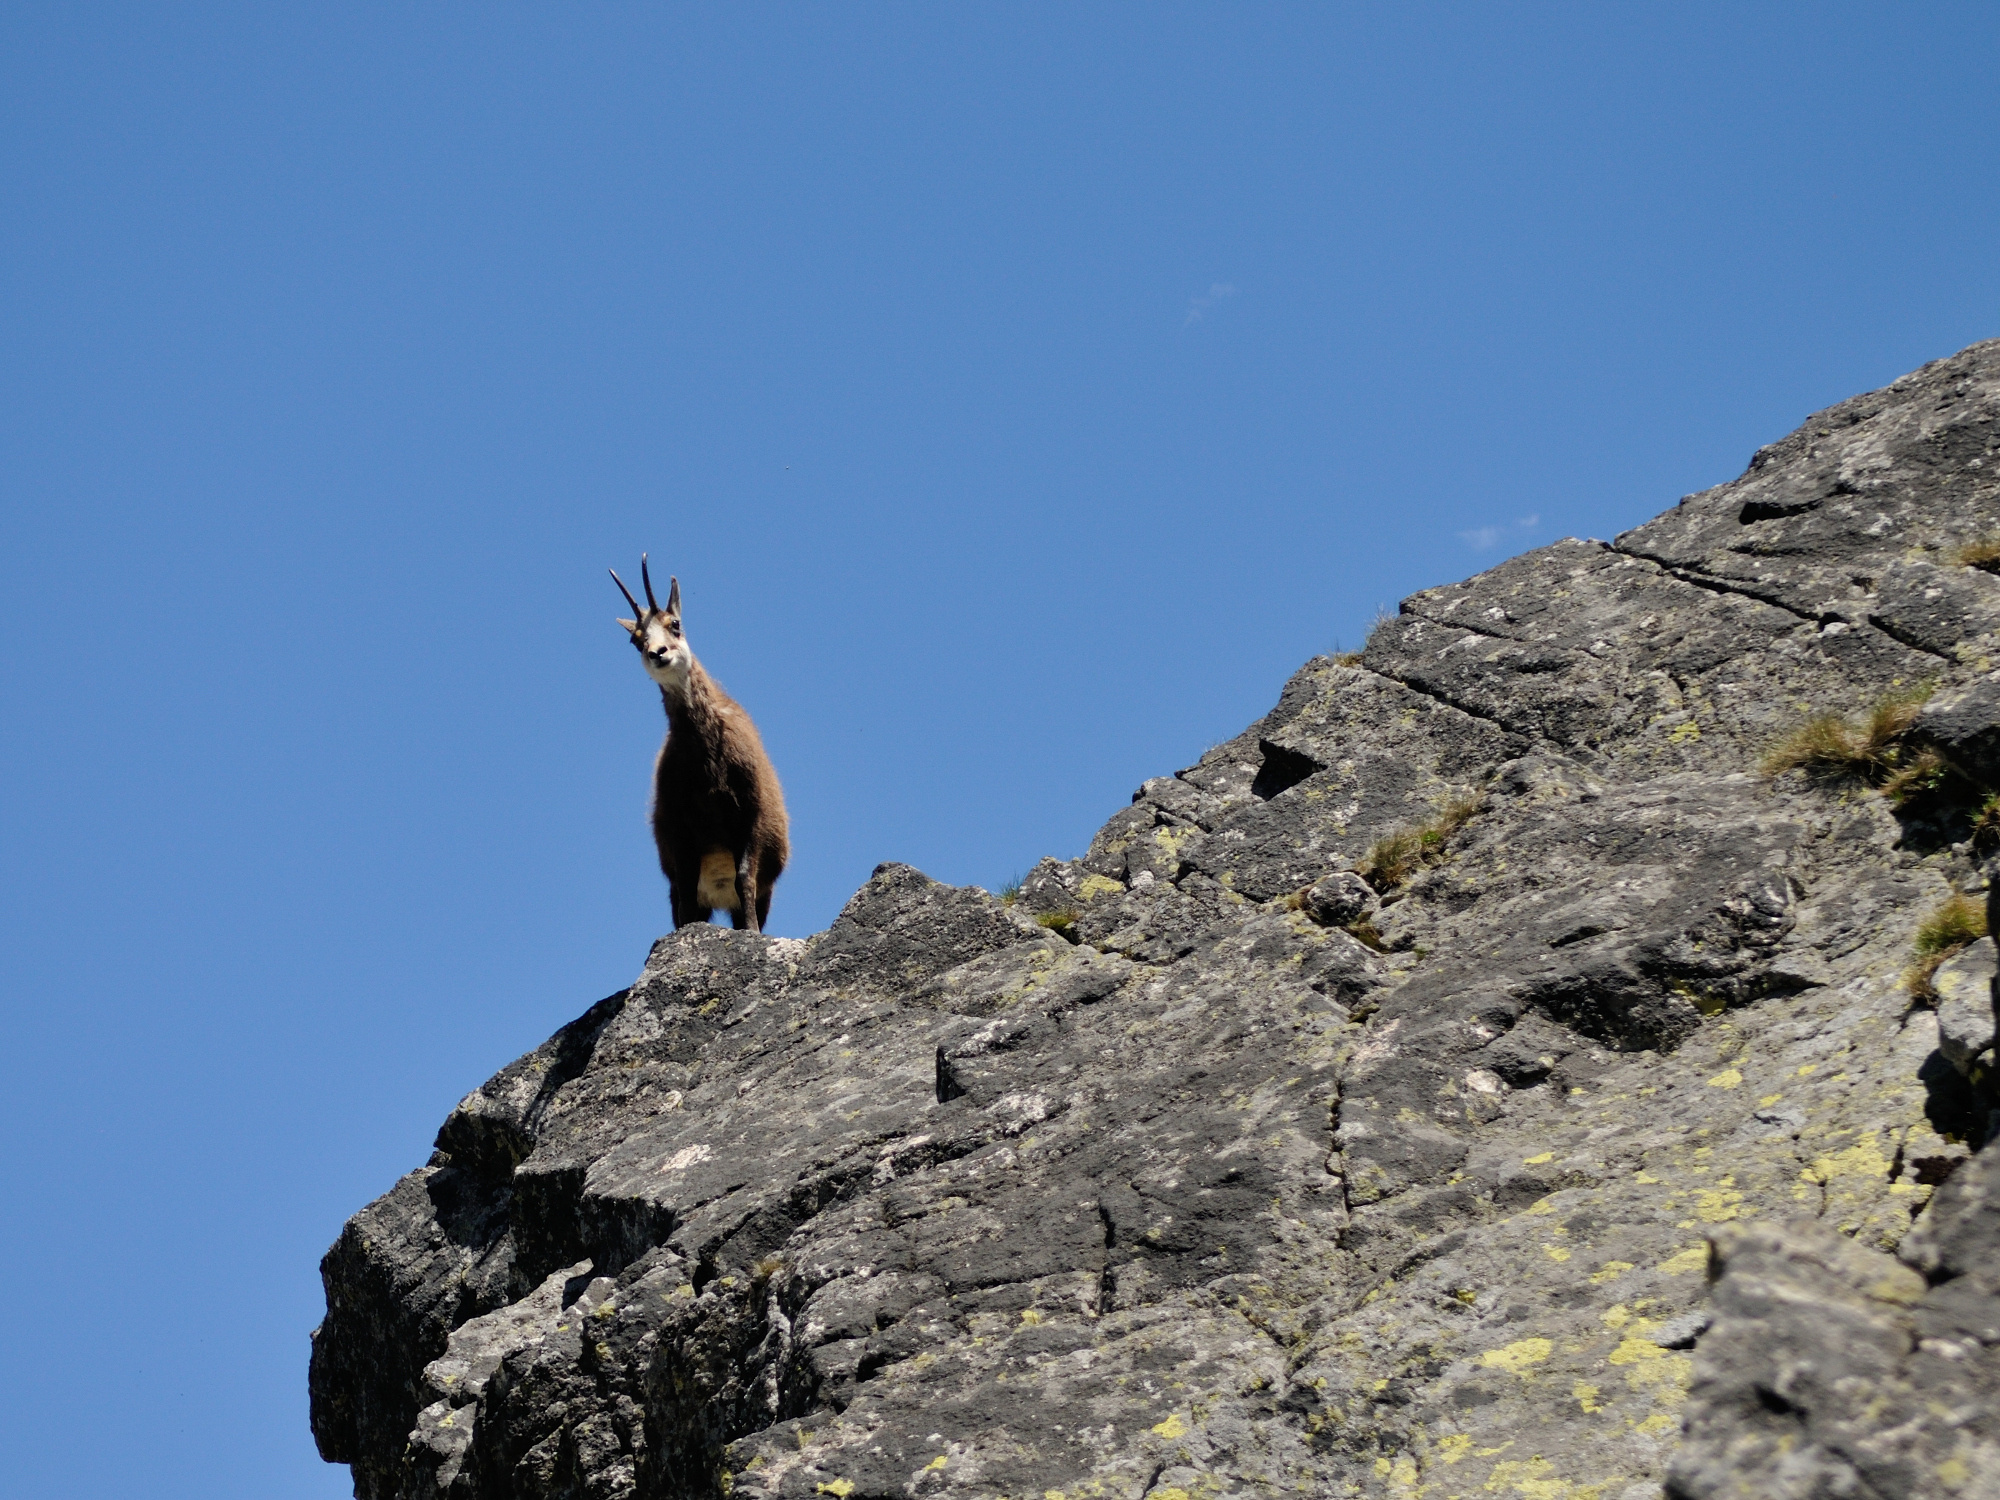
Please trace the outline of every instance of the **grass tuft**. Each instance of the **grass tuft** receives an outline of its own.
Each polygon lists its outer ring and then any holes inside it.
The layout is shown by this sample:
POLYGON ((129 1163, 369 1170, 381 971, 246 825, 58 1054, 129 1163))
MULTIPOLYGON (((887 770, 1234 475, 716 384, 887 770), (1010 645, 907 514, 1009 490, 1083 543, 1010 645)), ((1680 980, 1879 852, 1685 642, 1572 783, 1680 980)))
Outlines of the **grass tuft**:
POLYGON ((1895 742, 1915 724, 1924 704, 1934 691, 1934 684, 1926 683, 1910 690, 1886 695, 1870 708, 1864 720, 1861 743, 1866 752, 1879 757, 1891 748, 1895 742))
POLYGON ((1062 933, 1074 925, 1080 913, 1073 910, 1060 910, 1036 914, 1035 921, 1042 927, 1062 933))
POLYGON ((1025 873, 1011 878, 998 892, 998 898, 1003 906, 1012 906, 1019 899, 1025 880, 1025 873))
POLYGON ((1447 844, 1450 837, 1485 806, 1485 798, 1479 793, 1453 797, 1438 805, 1434 815, 1423 823, 1399 829, 1372 844, 1356 870, 1379 892, 1400 886, 1420 870, 1441 863, 1448 857, 1447 844))
POLYGON ((1970 836, 1976 847, 1984 847, 2000 840, 2000 791, 1988 795, 1972 816, 1970 836))
POLYGON ((1889 773, 1881 784, 1881 790, 1894 806, 1902 806, 1914 798, 1939 790, 1952 770, 1934 750, 1924 749, 1889 773))
POLYGON ((1955 554, 1955 559, 1959 564, 1978 568, 1991 572, 2000 572, 2000 536, 1990 536, 1961 546, 1955 554))
POLYGON ((1933 1000, 1937 997, 1931 979, 1939 966, 1954 954, 1987 934, 1987 927, 1984 905, 1962 894, 1954 894, 1936 908, 1919 924, 1913 945, 1916 961, 1905 974, 1905 989, 1917 1000, 1933 1000))
POLYGON ((1379 931, 1370 919, 1363 917, 1347 925, 1345 931, 1369 948, 1379 952, 1387 952, 1387 946, 1379 931))
POLYGON ((1835 713, 1815 717, 1792 731, 1770 749, 1761 760, 1760 767, 1766 774, 1775 775, 1794 769, 1805 769, 1809 774, 1832 775, 1851 771, 1855 760, 1854 738, 1844 720, 1835 713))
POLYGON ((1394 621, 1398 617, 1379 605, 1364 637, 1363 648, 1352 651, 1343 651, 1337 639, 1331 657, 1338 666, 1359 667, 1363 664, 1366 648, 1386 625, 1394 621))
MULTIPOLYGON (((1771 776, 1798 769, 1820 780, 1859 779, 1877 783, 1903 769, 1902 751, 1898 742, 1914 723, 1932 688, 1928 685, 1886 695, 1868 709, 1858 725, 1835 713, 1816 716, 1781 739, 1763 758, 1759 768, 1771 776)), ((1905 797, 1916 789, 1912 784, 1901 789, 1905 797)))

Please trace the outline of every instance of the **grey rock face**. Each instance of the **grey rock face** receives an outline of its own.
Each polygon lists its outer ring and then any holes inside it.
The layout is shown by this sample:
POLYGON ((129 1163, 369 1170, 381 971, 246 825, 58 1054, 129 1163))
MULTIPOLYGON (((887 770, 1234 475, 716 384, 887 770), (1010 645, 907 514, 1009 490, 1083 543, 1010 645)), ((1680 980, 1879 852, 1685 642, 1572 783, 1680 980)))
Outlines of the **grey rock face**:
POLYGON ((1990 785, 2000 784, 2000 682, 1988 678, 1927 703, 1918 721, 1917 732, 1937 746, 1946 758, 1969 775, 1990 785))
POLYGON ((1781 1500, 1858 1495, 1984 1499, 2000 1495, 2000 1147, 1989 1147, 1942 1188, 1898 1260, 1809 1222, 1725 1227, 1714 1236, 1716 1320, 1696 1358, 1687 1437, 1674 1459, 1667 1494, 1677 1500, 1765 1497, 1781 1500))
POLYGON ((2000 969, 1993 938, 1985 937, 1941 964, 1933 976, 1942 1055, 1962 1074, 1971 1075, 1976 1068, 1993 1066, 1992 1051, 2000 1025, 1996 1023, 1996 969, 2000 969))
POLYGON ((1897 809, 1865 786, 1760 774, 1761 752, 1801 719, 1935 681, 1921 734, 1980 778, 1978 708, 1994 683, 2000 578, 1953 562, 1958 545, 2000 528, 2000 343, 1987 343, 1820 415, 1725 484, 1609 544, 1567 541, 1409 600, 1354 659, 1308 661, 1265 717, 1181 772, 1147 781, 1075 860, 1044 859, 1008 902, 884 865, 826 932, 800 942, 694 926, 657 942, 639 978, 467 1097, 443 1124, 432 1160, 353 1218, 323 1263, 329 1305, 311 1356, 314 1433, 367 1499, 696 1496, 1456 1496, 1982 1495, 1994 1493, 2000 1155, 1979 1148, 1992 1106, 1990 957, 1976 946, 1938 970, 1939 1009, 1912 1009, 1901 983, 1917 924, 1953 889, 1978 885, 1962 817, 1897 809), (1353 873, 1373 844, 1470 798, 1479 809, 1379 891, 1353 873))

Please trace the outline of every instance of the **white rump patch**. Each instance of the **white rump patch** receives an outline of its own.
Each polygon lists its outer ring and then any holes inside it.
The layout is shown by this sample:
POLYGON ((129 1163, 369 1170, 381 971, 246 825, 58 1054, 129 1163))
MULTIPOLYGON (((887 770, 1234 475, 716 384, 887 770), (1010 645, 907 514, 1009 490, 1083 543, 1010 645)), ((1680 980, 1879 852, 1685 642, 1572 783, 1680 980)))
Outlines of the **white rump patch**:
POLYGON ((738 909, 735 862, 727 850, 715 847, 703 855, 697 882, 697 899, 700 906, 734 912, 738 909))

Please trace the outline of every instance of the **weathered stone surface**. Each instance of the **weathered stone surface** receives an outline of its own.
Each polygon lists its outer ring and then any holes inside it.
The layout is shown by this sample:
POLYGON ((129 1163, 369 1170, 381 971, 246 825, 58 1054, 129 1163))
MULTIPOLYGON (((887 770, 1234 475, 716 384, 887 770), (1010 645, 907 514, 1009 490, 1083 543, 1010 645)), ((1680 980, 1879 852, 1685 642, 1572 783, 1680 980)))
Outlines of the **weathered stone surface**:
POLYGON ((2000 784, 2000 679, 1989 677, 1961 690, 1937 697, 1927 703, 1917 723, 1917 733, 1935 745, 1943 755, 1968 775, 1989 785, 2000 784))
POLYGON ((1961 1074, 1971 1074, 1976 1067, 1992 1067, 1991 1053, 2000 1024, 1996 1022, 1996 968, 2000 968, 1993 938, 1987 936, 1944 962, 1932 975, 1942 1054, 1961 1074))
POLYGON ((1677 508, 1618 538, 1621 550, 1653 560, 1705 586, 1767 601, 1805 621, 1848 624, 1854 632, 1879 631, 1945 663, 1991 672, 1993 602, 2000 597, 2000 578, 1949 562, 1957 547, 1991 534, 2000 515, 2000 359, 1988 341, 1819 413, 1787 438, 1758 452, 1742 479, 1684 499, 1677 508), (1908 586, 1898 567, 1914 564, 1928 570, 1926 585, 1942 578, 1959 598, 1957 623, 1943 626, 1932 617, 1942 608, 1926 586, 1908 586))
POLYGON ((1178 843, 1181 862, 1256 901, 1286 894, 1355 863, 1374 840, 1406 823, 1423 819, 1434 803, 1478 785, 1493 768, 1528 747, 1521 738, 1370 672, 1320 658, 1303 669, 1257 735, 1258 769, 1247 798, 1205 812, 1201 835, 1178 843))
POLYGON ((1898 1500, 1987 1500, 2000 1494, 2000 1146, 1989 1147, 1945 1185, 1903 1245, 1903 1264, 1812 1222, 1723 1226, 1712 1237, 1715 1321, 1697 1353, 1686 1438, 1675 1457, 1667 1490, 1674 1500, 1786 1500, 1858 1495, 1898 1500))
POLYGON ((1315 921, 1327 926, 1345 926, 1366 918, 1372 918, 1379 910, 1379 898, 1364 878, 1354 872, 1339 872, 1321 878, 1308 887, 1304 896, 1304 908, 1315 921))
POLYGON ((2000 578, 1954 562, 1957 545, 2000 528, 2000 343, 1982 345, 1813 419, 1745 474, 1608 545, 1570 540, 1413 599, 1353 658, 1308 661, 1266 716, 1180 773, 1147 781, 1075 860, 1043 859, 1007 901, 884 865, 825 933, 797 942, 697 926, 659 940, 638 980, 466 1098, 441 1127, 433 1160, 355 1217, 329 1254, 311 1377, 315 1434, 367 1499, 723 1495, 786 1497, 1335 1495, 1592 1497, 1991 1494, 2000 1254, 2000 1155, 1979 1148, 1995 1101, 1978 1034, 1979 947, 1939 970, 1940 1008, 1911 1010, 1902 982, 1917 925, 1951 891, 1983 888, 1966 824, 1845 784, 1756 770, 1772 738, 1806 717, 1935 682, 1922 732, 1973 775, 2000 578), (1376 840, 1421 823, 1450 798, 1479 808, 1376 890, 1353 872, 1376 840))

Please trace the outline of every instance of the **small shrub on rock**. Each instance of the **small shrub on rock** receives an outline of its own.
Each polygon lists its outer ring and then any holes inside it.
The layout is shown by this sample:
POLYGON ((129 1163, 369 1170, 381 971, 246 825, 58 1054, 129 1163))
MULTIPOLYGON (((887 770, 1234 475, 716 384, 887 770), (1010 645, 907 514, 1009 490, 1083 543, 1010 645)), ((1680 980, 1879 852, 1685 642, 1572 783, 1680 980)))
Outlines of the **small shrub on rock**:
POLYGON ((1930 913, 1919 925, 1914 943, 1917 961, 1905 974, 1905 987, 1913 997, 1922 1000, 1935 1000, 1932 978, 1937 968, 1952 955, 1987 934, 1987 923, 1983 905, 1962 894, 1954 894, 1930 913))

